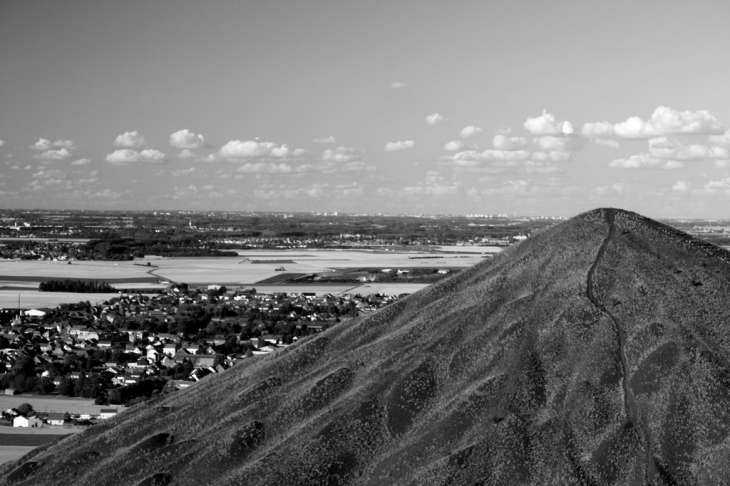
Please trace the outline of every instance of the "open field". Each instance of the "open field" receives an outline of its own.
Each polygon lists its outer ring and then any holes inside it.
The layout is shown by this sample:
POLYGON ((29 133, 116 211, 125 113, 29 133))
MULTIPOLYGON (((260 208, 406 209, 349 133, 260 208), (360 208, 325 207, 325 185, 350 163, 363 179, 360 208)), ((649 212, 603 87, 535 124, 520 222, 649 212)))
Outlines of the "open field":
POLYGON ((376 293, 388 295, 399 295, 405 293, 411 294, 429 286, 431 284, 413 283, 368 283, 359 286, 349 291, 349 293, 358 293, 364 296, 376 293))
POLYGON ((90 241, 90 239, 76 238, 54 238, 32 237, 21 237, 17 238, 5 237, 0 237, 0 242, 13 242, 36 241, 49 241, 51 240, 60 242, 75 243, 86 243, 90 241))
POLYGON ((0 409, 4 410, 17 407, 24 403, 29 403, 36 412, 67 412, 71 414, 99 414, 101 408, 111 408, 106 406, 95 405, 93 400, 87 399, 67 398, 63 398, 55 396, 23 395, 12 396, 0 395, 0 409))
POLYGON ((18 295, 20 292, 20 308, 35 308, 46 307, 53 308, 63 303, 75 303, 88 300, 92 304, 100 303, 120 295, 116 293, 80 293, 58 292, 39 292, 30 288, 28 291, 8 290, 0 290, 0 308, 16 308, 18 305, 18 295))
POLYGON ((429 284, 414 283, 364 283, 362 284, 303 284, 259 285, 244 286, 241 288, 255 288, 260 292, 271 293, 276 292, 299 293, 306 292, 321 295, 329 293, 336 295, 343 293, 367 295, 378 293, 393 295, 398 295, 404 293, 413 293, 424 288, 429 286, 429 284))
POLYGON ((0 446, 0 464, 5 464, 3 463, 14 461, 20 458, 31 451, 37 447, 23 446, 0 446))
POLYGON ((435 248, 442 252, 453 253, 467 253, 490 254, 494 254, 499 253, 505 249, 504 247, 492 246, 440 246, 435 248))
POLYGON ((275 269, 284 266, 286 273, 316 273, 353 268, 388 268, 443 267, 469 267, 483 260, 481 255, 467 256, 444 255, 422 252, 409 252, 405 253, 343 250, 317 250, 292 253, 284 250, 279 252, 251 250, 238 252, 241 258, 188 258, 156 260, 156 264, 160 268, 154 269, 153 274, 170 280, 192 284, 216 283, 230 285, 254 285, 259 282, 282 275, 275 269), (434 258, 416 258, 420 256, 428 256, 434 258))
POLYGON ((31 447, 38 447, 58 438, 66 436, 79 431, 84 430, 79 428, 74 429, 70 429, 55 428, 57 429, 44 428, 36 429, 20 427, 3 427, 14 431, 6 434, 4 430, 0 430, 0 446, 31 447), (25 429, 27 432, 16 433, 15 430, 25 429), (46 433, 34 433, 37 431, 50 431, 46 433))
MULTIPOLYGON (((115 294, 39 293, 35 290, 39 282, 45 279, 88 279, 103 280, 118 288, 163 288, 157 281, 183 282, 193 285, 221 284, 228 286, 253 286, 274 283, 293 274, 310 274, 357 268, 467 268, 483 260, 482 251, 491 253, 501 250, 497 247, 455 247, 461 255, 418 251, 326 250, 284 250, 280 251, 264 250, 238 250, 240 257, 216 258, 163 258, 154 260, 155 267, 148 267, 138 261, 117 262, 75 261, 70 265, 64 262, 26 261, 3 260, 0 265, 0 307, 13 307, 17 305, 17 293, 21 291, 21 307, 54 307, 60 303, 86 301, 101 302, 110 298, 115 294), (284 266, 285 272, 275 270, 284 266)), ((335 285, 334 293, 339 293, 352 286, 335 285)), ((296 287, 286 292, 318 291, 296 287)))
POLYGON ((30 428, 0 427, 0 464, 18 459, 31 451, 35 448, 62 437, 81 432, 86 429, 81 427, 69 428, 58 427, 30 428))

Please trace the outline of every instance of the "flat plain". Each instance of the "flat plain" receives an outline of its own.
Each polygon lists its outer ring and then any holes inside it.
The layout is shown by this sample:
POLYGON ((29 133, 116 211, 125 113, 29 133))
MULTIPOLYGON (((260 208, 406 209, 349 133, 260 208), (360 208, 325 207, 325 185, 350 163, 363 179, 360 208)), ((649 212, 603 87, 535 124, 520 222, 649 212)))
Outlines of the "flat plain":
MULTIPOLYGON (((331 293, 348 292, 366 294, 384 291, 381 286, 333 285, 293 285, 278 281, 286 274, 290 275, 332 272, 358 268, 466 268, 484 260, 480 252, 494 253, 502 250, 497 247, 443 247, 445 252, 456 251, 473 254, 450 254, 431 251, 343 250, 238 250, 239 257, 207 258, 148 258, 144 260, 120 262, 96 261, 74 261, 71 265, 66 262, 0 260, 0 307, 16 307, 20 293, 22 308, 54 307, 62 303, 85 301, 100 303, 113 297, 117 294, 94 294, 37 292, 39 281, 51 279, 86 279, 103 280, 118 288, 164 288, 159 282, 184 282, 192 285, 263 286, 262 281, 277 283, 275 287, 266 284, 267 291, 331 293)), ((424 284, 388 284, 388 293, 411 293, 424 287, 424 284)))
POLYGON ((88 399, 66 398, 49 396, 27 395, 18 395, 14 396, 0 395, 0 409, 6 410, 10 408, 15 408, 24 403, 29 403, 36 412, 67 412, 73 414, 99 414, 101 408, 110 408, 106 406, 95 405, 93 400, 88 399))

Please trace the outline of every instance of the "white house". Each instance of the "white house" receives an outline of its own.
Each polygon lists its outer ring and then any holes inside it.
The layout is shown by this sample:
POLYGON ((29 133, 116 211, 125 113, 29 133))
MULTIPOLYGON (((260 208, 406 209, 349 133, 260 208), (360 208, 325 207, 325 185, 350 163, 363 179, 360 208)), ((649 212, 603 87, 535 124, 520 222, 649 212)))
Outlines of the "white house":
POLYGON ((43 427, 43 421, 35 416, 27 417, 20 415, 13 418, 13 427, 17 427, 38 428, 43 427))
POLYGON ((101 410, 100 408, 100 413, 99 418, 102 419, 108 419, 114 417, 118 414, 118 410, 114 408, 102 408, 101 410))

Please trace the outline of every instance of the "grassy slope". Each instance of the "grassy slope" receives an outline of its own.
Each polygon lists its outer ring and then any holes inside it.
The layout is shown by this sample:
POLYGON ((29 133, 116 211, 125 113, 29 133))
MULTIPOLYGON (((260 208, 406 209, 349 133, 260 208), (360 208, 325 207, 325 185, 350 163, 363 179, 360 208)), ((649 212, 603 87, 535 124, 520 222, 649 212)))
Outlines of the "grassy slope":
POLYGON ((339 326, 294 347, 209 378, 190 389, 138 407, 55 446, 38 449, 12 467, 2 467, 0 474, 29 475, 25 484, 58 484, 71 481, 78 485, 134 485, 156 473, 168 473, 175 484, 646 484, 647 474, 654 484, 709 482, 710 473, 720 478, 724 470, 730 380, 724 373, 728 342, 721 330, 730 309, 727 299, 730 274, 726 264, 627 213, 617 214, 611 239, 604 212, 594 211, 552 228, 486 262, 436 284, 350 326, 339 326), (593 295, 600 307, 588 300, 586 281, 593 265, 593 295))

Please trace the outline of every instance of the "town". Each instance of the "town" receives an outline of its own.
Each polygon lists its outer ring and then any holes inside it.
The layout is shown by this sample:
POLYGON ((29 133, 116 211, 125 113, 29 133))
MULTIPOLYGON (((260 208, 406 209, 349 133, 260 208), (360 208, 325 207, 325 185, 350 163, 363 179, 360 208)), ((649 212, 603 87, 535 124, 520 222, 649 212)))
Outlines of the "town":
MULTIPOLYGON (((209 375, 221 372, 245 360, 275 352, 330 327, 376 310, 405 296, 333 294, 316 295, 310 292, 264 294, 252 289, 230 289, 216 285, 193 289, 184 284, 170 284, 165 291, 154 295, 122 294, 98 305, 83 302, 61 305, 55 309, 0 309, 0 362, 0 386, 8 394, 54 394, 62 396, 92 398, 97 405, 131 406, 154 396, 187 388, 209 375)), ((9 411, 5 418, 17 426, 39 427, 38 416, 9 411)), ((118 409, 102 410, 104 416, 65 416, 61 422, 83 423, 112 416, 118 409)), ((58 421, 58 415, 49 418, 58 421)))

